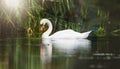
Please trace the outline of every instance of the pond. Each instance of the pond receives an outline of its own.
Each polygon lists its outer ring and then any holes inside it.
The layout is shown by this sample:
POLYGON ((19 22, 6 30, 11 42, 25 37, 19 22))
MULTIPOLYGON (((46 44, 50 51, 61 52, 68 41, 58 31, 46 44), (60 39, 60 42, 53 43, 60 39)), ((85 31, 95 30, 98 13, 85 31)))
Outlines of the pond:
POLYGON ((0 69, 120 69, 120 45, 120 37, 110 37, 98 38, 80 39, 54 39, 54 40, 35 38, 30 38, 24 37, 26 38, 12 38, 0 39, 0 69))

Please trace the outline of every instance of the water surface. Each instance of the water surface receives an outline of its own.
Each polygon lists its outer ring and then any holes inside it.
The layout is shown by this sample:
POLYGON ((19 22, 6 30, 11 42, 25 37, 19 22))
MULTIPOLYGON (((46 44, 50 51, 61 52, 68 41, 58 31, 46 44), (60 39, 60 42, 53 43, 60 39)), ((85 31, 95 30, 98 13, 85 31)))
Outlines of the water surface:
POLYGON ((31 38, 12 38, 0 39, 0 69, 120 69, 120 48, 119 44, 120 45, 119 41, 120 41, 119 37, 106 37, 104 38, 99 38, 81 39, 59 39, 51 40, 47 39, 31 38))

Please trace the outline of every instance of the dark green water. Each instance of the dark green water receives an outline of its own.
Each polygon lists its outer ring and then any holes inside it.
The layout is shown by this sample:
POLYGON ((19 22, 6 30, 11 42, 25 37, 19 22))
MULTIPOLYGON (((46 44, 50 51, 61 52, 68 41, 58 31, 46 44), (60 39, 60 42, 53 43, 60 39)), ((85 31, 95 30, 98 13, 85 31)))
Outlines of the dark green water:
POLYGON ((120 69, 120 42, 120 37, 109 37, 104 38, 94 38, 87 40, 89 39, 60 39, 49 41, 49 39, 41 40, 43 39, 35 38, 16 38, 0 39, 0 69, 120 69))

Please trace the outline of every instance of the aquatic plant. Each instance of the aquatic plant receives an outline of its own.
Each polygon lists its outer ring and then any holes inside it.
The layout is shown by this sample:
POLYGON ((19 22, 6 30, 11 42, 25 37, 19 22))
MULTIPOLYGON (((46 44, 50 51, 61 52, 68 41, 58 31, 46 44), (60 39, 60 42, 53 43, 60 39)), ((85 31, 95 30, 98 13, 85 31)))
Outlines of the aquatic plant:
MULTIPOLYGON (((24 1, 22 5, 24 5, 24 8, 14 8, 17 12, 14 13, 15 17, 13 17, 13 9, 8 13, 7 9, 3 8, 2 9, 0 16, 5 16, 4 20, 12 26, 10 27, 21 29, 25 30, 25 31, 28 36, 40 36, 39 34, 43 33, 40 31, 39 30, 39 21, 43 18, 47 18, 51 20, 54 26, 53 32, 57 31, 58 30, 66 29, 71 28, 69 29, 74 29, 75 31, 82 32, 89 30, 91 30, 92 27, 94 27, 98 26, 96 30, 94 29, 96 31, 103 31, 99 29, 104 28, 102 29, 106 30, 106 24, 108 20, 109 16, 108 16, 109 14, 102 11, 99 7, 95 6, 95 2, 86 0, 85 1, 79 0, 81 1, 67 0, 60 0, 54 1, 44 0, 38 1, 40 0, 26 0, 28 1, 24 1), (16 27, 19 26, 21 27, 16 27)), ((102 33, 105 34, 106 32, 102 33)), ((2 17, 1 19, 3 19, 2 17)))
POLYGON ((115 29, 117 30, 114 30, 110 33, 115 36, 120 36, 120 29, 115 29))
POLYGON ((99 37, 104 36, 105 36, 106 32, 105 33, 106 29, 106 24, 108 20, 109 16, 109 14, 104 12, 97 7, 93 7, 96 5, 93 5, 91 6, 90 2, 86 2, 85 0, 85 2, 90 4, 86 5, 85 5, 81 3, 77 3, 82 5, 77 5, 77 8, 76 5, 74 2, 75 1, 70 0, 54 1, 48 1, 44 0, 40 2, 38 1, 31 0, 30 7, 28 11, 27 10, 28 16, 26 22, 24 26, 27 31, 27 34, 33 34, 41 32, 40 33, 40 34, 43 32, 39 31, 39 21, 43 18, 47 18, 51 20, 54 26, 53 32, 57 31, 58 30, 65 29, 69 29, 67 28, 73 29, 80 32, 86 31, 91 29, 92 27, 97 26, 98 26, 96 30, 94 28, 95 32, 95 35, 99 37), (100 29, 104 29, 104 33, 103 30, 100 29))
POLYGON ((100 26, 97 30, 96 32, 95 30, 95 35, 99 37, 104 37, 106 34, 106 29, 105 31, 104 27, 100 26))

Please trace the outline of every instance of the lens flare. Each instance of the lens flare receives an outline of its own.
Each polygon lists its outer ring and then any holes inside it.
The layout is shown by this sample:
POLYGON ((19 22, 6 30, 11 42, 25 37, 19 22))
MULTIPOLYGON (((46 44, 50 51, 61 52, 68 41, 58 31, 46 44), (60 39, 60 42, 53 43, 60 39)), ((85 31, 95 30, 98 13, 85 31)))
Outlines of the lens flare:
POLYGON ((18 0, 5 0, 5 3, 7 7, 16 8, 18 8, 20 4, 20 1, 18 0))

